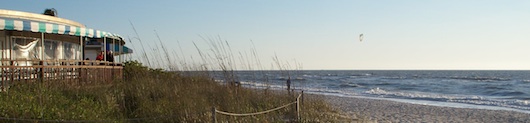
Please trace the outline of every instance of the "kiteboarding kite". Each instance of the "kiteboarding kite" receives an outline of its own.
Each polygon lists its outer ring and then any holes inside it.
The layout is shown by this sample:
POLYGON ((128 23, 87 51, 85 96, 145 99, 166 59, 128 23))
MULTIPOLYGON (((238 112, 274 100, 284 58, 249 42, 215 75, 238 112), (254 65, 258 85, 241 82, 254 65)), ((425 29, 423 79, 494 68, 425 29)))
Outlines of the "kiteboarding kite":
POLYGON ((363 34, 360 34, 359 37, 360 42, 362 42, 364 37, 363 38, 363 34))

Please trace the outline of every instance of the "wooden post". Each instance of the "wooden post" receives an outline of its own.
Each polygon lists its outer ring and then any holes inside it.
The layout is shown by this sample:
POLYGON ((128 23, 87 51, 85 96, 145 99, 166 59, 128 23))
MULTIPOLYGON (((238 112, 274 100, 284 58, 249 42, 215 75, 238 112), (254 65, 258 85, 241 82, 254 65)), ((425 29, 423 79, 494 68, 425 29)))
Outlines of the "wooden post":
POLYGON ((80 59, 77 60, 81 59, 79 60, 85 60, 84 49, 85 45, 85 41, 83 40, 83 36, 80 36, 80 40, 79 51, 81 54, 77 54, 76 52, 76 56, 80 59))
POLYGON ((304 91, 302 89, 301 94, 301 102, 303 105, 304 101, 304 91))
POLYGON ((41 83, 45 82, 44 81, 44 63, 41 59, 39 62, 39 66, 41 66, 37 69, 39 70, 38 77, 41 83))
POLYGON ((15 72, 16 74, 14 64, 15 63, 12 59, 10 62, 10 64, 11 64, 9 73, 11 74, 11 78, 10 79, 11 83, 13 83, 13 80, 15 76, 14 75, 15 72))
POLYGON ((300 98, 302 95, 301 93, 296 99, 296 104, 297 102, 296 106, 297 114, 297 118, 298 122, 301 122, 300 109, 300 98))
POLYGON ((216 123, 217 119, 216 121, 216 111, 215 107, 212 107, 212 123, 216 123))

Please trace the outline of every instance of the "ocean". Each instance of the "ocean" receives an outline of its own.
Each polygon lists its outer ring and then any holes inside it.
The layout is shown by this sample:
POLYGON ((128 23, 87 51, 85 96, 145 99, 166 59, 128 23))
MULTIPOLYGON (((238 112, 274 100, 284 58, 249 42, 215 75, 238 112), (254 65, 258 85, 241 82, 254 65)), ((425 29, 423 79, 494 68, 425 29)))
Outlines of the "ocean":
MULTIPOLYGON (((292 84, 291 88, 309 93, 347 97, 356 98, 364 98, 390 100, 409 103, 449 107, 486 109, 499 110, 508 110, 526 113, 530 113, 530 71, 476 71, 464 70, 462 71, 450 70, 345 70, 304 70, 300 71, 236 71, 237 80, 242 86, 250 88, 266 88, 279 90, 286 89, 286 81, 290 76, 292 84)), ((220 82, 224 82, 222 72, 214 72, 213 77, 220 82)))

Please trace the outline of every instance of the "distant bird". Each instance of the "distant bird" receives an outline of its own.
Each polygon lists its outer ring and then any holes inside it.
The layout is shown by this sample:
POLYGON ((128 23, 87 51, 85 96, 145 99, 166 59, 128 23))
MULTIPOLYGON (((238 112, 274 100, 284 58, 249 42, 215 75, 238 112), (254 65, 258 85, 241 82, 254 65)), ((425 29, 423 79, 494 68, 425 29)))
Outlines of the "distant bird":
POLYGON ((364 37, 363 34, 360 34, 359 37, 360 42, 362 42, 364 37))

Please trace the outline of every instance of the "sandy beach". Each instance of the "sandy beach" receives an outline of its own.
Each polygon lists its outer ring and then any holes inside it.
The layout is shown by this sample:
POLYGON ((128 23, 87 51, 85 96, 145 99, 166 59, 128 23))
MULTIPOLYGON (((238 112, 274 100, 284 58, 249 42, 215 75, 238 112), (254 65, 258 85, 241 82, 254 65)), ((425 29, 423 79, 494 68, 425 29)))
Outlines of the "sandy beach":
POLYGON ((388 122, 451 122, 474 123, 530 123, 530 114, 517 112, 513 111, 499 110, 473 109, 465 108, 457 108, 433 106, 428 105, 414 104, 393 101, 373 99, 342 97, 325 95, 311 95, 325 100, 339 111, 341 111, 346 115, 356 118, 363 118, 375 122, 385 123, 388 122))

